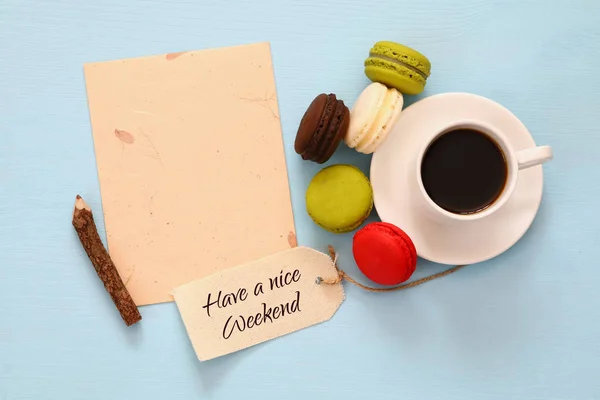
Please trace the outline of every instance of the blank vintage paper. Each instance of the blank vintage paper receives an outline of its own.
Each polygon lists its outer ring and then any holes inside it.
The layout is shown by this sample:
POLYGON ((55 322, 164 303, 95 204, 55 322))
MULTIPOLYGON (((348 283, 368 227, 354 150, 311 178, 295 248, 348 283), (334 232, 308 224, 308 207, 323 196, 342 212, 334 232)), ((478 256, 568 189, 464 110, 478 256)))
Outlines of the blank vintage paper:
POLYGON ((295 232, 269 43, 247 45, 86 64, 84 69, 109 252, 136 304, 141 305, 172 301, 171 292, 175 287, 224 269, 270 255, 288 248, 288 232, 295 232))

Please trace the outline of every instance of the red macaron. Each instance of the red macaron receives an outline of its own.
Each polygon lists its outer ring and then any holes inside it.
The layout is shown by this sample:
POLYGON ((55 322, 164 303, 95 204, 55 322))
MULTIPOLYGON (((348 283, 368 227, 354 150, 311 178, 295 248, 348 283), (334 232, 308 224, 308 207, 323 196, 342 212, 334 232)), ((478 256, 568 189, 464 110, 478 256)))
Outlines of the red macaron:
POLYGON ((372 222, 355 233, 353 240, 353 253, 357 266, 365 276, 374 282, 384 285, 394 285, 404 282, 409 279, 416 269, 417 259, 417 253, 414 244, 408 235, 395 225, 383 222, 372 222))

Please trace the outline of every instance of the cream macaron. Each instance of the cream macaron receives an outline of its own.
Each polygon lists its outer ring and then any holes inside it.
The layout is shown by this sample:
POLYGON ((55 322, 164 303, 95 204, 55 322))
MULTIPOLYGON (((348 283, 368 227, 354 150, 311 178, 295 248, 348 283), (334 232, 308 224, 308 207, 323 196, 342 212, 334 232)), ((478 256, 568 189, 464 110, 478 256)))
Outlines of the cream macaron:
POLYGON ((350 124, 344 140, 347 145, 357 151, 366 154, 372 154, 386 138, 397 119, 401 111, 404 104, 403 95, 397 90, 393 88, 389 88, 381 83, 375 82, 365 88, 354 104, 350 113, 350 124))

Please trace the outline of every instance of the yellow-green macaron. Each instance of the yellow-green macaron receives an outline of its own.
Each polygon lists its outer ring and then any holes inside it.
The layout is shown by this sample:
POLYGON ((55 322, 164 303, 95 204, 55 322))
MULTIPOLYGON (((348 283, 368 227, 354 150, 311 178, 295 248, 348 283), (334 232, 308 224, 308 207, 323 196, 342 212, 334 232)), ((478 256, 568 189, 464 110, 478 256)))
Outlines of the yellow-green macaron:
POLYGON ((398 43, 387 41, 379 41, 373 45, 369 52, 369 57, 364 61, 365 72, 366 76, 372 81, 381 83, 389 87, 395 88, 403 94, 418 94, 423 91, 427 80, 431 73, 431 63, 423 54, 409 47, 398 43))
POLYGON ((343 233, 355 230, 367 219, 373 208, 373 191, 369 180, 363 172, 355 166, 344 164, 339 164, 325 167, 315 175, 308 186, 306 194, 306 202, 307 212, 315 223, 324 229, 334 233, 343 233))

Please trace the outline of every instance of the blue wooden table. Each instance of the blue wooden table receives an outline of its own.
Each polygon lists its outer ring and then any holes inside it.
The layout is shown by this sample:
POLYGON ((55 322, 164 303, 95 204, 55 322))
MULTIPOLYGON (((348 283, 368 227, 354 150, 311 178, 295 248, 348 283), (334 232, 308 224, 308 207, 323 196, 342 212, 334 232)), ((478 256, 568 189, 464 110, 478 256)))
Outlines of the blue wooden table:
MULTIPOLYGON (((95 1, 0 0, 0 399, 289 399, 379 399, 468 400, 599 399, 600 321, 600 210, 600 3, 596 0, 510 0, 266 1, 117 0, 95 1), (424 94, 406 99, 408 104, 437 92, 466 91, 489 97, 510 109, 526 124, 538 144, 552 144, 556 158, 544 167, 545 189, 541 208, 527 236, 500 257, 410 290, 386 294, 368 292, 346 285, 347 300, 331 321, 211 362, 197 362, 174 303, 143 307, 143 324, 126 329, 81 248, 70 222, 74 196, 80 192, 95 210, 102 210, 81 65, 88 62, 265 41, 271 42, 299 243, 321 249, 328 243, 335 245, 347 272, 364 281, 351 259, 351 234, 332 236, 311 223, 304 209, 304 187, 321 166, 304 164, 293 151, 294 132, 307 105, 319 92, 333 92, 351 105, 368 82, 361 65, 371 45, 377 40, 393 40, 413 46, 431 58, 433 72, 424 94)), ((370 158, 342 148, 328 164, 348 161, 368 172, 370 158)), ((445 268, 421 260, 415 277, 427 275, 445 268)))

